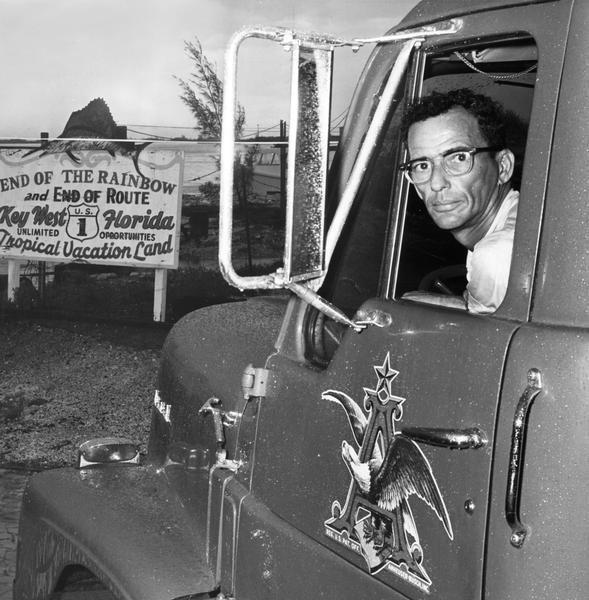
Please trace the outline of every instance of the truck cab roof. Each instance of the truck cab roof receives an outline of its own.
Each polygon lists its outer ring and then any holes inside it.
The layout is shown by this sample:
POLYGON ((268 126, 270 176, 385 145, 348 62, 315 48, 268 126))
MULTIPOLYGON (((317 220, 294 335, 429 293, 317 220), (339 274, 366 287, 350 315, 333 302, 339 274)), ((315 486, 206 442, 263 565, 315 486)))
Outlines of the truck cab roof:
POLYGON ((405 29, 431 22, 462 16, 479 12, 525 5, 546 3, 551 0, 476 0, 466 3, 461 0, 448 0, 441 2, 438 0, 424 0, 414 7, 395 28, 395 30, 405 29))

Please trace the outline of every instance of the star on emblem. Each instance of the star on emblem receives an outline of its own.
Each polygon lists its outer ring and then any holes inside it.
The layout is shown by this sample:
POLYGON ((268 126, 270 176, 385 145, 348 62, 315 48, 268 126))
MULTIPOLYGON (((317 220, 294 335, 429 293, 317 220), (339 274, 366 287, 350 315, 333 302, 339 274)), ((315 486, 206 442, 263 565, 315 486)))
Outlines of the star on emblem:
POLYGON ((394 380, 399 373, 390 366, 390 358, 388 352, 382 365, 373 367, 378 377, 378 381, 376 389, 376 393, 382 401, 384 395, 388 400, 392 395, 391 387, 394 380))
POLYGON ((393 400, 398 404, 402 404, 405 400, 396 396, 392 393, 392 384, 399 372, 391 367, 389 354, 388 352, 382 365, 373 367, 378 378, 377 382, 376 389, 364 388, 365 395, 365 399, 368 397, 375 397, 384 405, 393 400))

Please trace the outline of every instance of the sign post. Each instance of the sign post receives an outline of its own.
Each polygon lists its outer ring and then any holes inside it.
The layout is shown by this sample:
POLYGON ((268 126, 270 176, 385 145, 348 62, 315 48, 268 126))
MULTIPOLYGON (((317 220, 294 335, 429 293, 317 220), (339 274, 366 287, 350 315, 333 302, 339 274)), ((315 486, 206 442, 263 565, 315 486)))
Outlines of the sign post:
POLYGON ((167 285, 167 271, 164 269, 156 269, 154 279, 154 293, 153 316, 153 320, 156 322, 161 322, 165 321, 167 285))
POLYGON ((16 291, 20 284, 20 261, 14 260, 8 260, 8 284, 7 288, 8 292, 8 298, 11 302, 16 300, 16 291))

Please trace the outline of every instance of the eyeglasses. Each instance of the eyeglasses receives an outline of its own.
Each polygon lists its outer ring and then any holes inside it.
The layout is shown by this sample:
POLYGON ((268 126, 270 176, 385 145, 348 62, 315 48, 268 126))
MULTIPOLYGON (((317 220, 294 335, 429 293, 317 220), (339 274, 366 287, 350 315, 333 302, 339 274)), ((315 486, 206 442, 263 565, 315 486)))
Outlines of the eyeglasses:
MULTIPOLYGON (((482 152, 493 152, 501 149, 497 147, 471 147, 467 148, 456 148, 450 149, 440 155, 442 168, 449 176, 462 176, 468 174, 473 168, 475 155, 482 152)), ((409 181, 415 184, 423 184, 429 182, 432 176, 434 167, 434 159, 422 157, 404 163, 399 166, 409 181)))

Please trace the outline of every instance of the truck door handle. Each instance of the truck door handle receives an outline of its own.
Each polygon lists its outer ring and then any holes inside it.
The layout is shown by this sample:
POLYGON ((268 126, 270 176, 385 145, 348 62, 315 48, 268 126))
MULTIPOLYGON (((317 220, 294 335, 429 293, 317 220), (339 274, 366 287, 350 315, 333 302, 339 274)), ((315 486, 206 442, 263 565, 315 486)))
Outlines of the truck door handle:
POLYGON ((514 417, 509 464, 505 506, 506 520, 511 529, 510 542, 515 548, 521 548, 529 531, 528 527, 521 522, 520 513, 521 485, 523 470, 522 458, 524 454, 527 423, 530 407, 542 388, 541 372, 533 367, 527 374, 528 383, 517 405, 514 417))
POLYGON ((477 449, 487 445, 487 438, 485 433, 478 428, 456 429, 429 428, 415 427, 407 427, 402 430, 403 434, 415 441, 435 446, 461 450, 468 449, 477 449))

